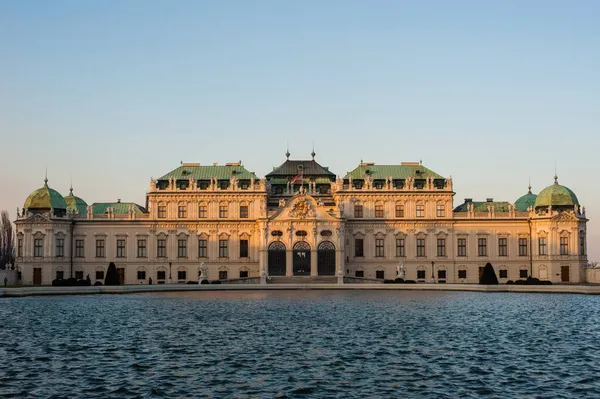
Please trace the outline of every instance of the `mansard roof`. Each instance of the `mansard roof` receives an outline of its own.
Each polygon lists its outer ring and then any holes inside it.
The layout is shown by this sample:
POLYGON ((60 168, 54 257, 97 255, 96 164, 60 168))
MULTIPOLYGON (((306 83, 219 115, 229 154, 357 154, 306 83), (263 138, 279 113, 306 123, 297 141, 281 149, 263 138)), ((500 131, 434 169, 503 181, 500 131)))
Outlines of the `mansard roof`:
POLYGON ((394 179, 406 179, 407 177, 411 177, 415 179, 424 179, 430 177, 437 179, 444 179, 444 177, 425 167, 421 164, 417 162, 404 162, 399 165, 376 165, 375 163, 365 162, 361 162, 358 167, 347 174, 343 179, 348 179, 352 176, 352 179, 364 179, 367 174, 373 177, 373 179, 384 179, 391 176, 394 179))
POLYGON ((188 180, 191 178, 195 180, 210 180, 211 178, 215 178, 219 180, 228 180, 234 176, 238 179, 249 179, 253 178, 258 180, 258 177, 254 173, 247 170, 239 161, 235 163, 228 163, 224 165, 217 165, 201 166, 199 163, 195 164, 188 164, 184 163, 179 167, 159 178, 158 180, 167 180, 174 178, 177 180, 188 180))
POLYGON ((509 212, 510 203, 506 201, 485 201, 480 202, 472 201, 465 201, 464 203, 458 206, 454 210, 454 212, 468 212, 468 205, 473 203, 474 208, 474 212, 488 212, 488 207, 491 206, 493 207, 495 212, 509 212))
POLYGON ((93 214, 102 214, 106 213, 106 208, 113 208, 115 214, 128 214, 130 205, 133 205, 134 211, 137 215, 138 214, 146 213, 146 209, 139 205, 132 202, 118 202, 98 203, 94 203, 91 205, 93 214))
POLYGON ((295 176, 299 174, 299 166, 302 165, 302 172, 305 177, 310 176, 327 176, 333 178, 337 176, 329 170, 328 167, 323 167, 314 160, 290 160, 288 159, 278 167, 275 167, 274 170, 266 175, 267 178, 274 177, 291 176, 295 176))

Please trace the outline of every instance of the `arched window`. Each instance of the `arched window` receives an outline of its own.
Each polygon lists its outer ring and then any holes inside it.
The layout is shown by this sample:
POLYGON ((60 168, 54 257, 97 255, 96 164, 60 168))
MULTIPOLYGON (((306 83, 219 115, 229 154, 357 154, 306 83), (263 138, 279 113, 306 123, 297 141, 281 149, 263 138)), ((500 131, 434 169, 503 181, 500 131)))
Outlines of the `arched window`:
POLYGON ((274 241, 269 245, 268 250, 268 274, 271 276, 286 276, 286 246, 282 242, 278 241, 274 241))
POLYGON ((318 275, 328 275, 330 276, 335 275, 336 261, 335 245, 330 241, 322 241, 319 245, 317 250, 318 260, 318 275))

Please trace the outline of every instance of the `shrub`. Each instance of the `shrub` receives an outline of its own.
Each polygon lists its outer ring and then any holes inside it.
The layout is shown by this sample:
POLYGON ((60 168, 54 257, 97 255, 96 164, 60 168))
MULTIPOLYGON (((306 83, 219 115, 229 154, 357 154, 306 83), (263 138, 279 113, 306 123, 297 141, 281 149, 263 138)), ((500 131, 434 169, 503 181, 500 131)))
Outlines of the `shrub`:
POLYGON ((56 279, 52 281, 52 286, 65 286, 65 281, 67 280, 61 279, 56 279))
POLYGON ((72 277, 71 277, 66 280, 66 285, 69 286, 76 286, 78 285, 77 280, 76 278, 72 277))
POLYGON ((515 284, 514 281, 510 280, 509 279, 506 283, 507 285, 511 285, 515 284))
POLYGON ((198 282, 199 281, 187 281, 187 284, 196 284, 197 286, 198 282))
POLYGON ((106 273, 105 280, 104 284, 108 286, 113 286, 120 285, 119 277, 117 271, 115 264, 112 261, 109 265, 106 273))
POLYGON ((416 284, 416 281, 414 280, 406 280, 405 279, 404 284, 416 284))
POLYGON ((84 280, 83 279, 81 280, 77 280, 76 283, 77 286, 89 286, 91 285, 91 281, 87 280, 88 279, 84 280))
POLYGON ((209 281, 205 279, 206 280, 202 280, 201 283, 202 284, 209 284, 209 281))
POLYGON ((219 280, 215 280, 210 283, 212 284, 221 284, 221 281, 219 280))
POLYGON ((96 281, 94 284, 94 286, 101 286, 104 284, 100 281, 96 281))
POLYGON ((495 272, 493 267, 491 263, 487 263, 484 268, 480 278, 479 284, 486 285, 498 285, 498 280, 495 272))
POLYGON ((385 284, 392 284, 396 282, 394 280, 386 279, 382 282, 385 284))
POLYGON ((393 281, 398 284, 399 283, 404 283, 405 281, 404 279, 397 277, 399 278, 397 278, 393 281))
POLYGON ((542 285, 552 285, 552 282, 548 280, 541 280, 539 284, 542 285))

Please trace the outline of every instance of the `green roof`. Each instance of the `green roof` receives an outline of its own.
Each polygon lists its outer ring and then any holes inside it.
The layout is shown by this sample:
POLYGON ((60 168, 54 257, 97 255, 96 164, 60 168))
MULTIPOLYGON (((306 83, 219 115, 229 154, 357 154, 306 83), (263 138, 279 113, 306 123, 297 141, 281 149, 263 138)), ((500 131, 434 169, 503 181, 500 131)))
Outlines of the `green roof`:
POLYGON ((535 202, 535 207, 542 206, 569 206, 580 205, 577 198, 573 191, 566 187, 559 184, 557 178, 556 176, 554 184, 546 188, 539 193, 535 202))
MULTIPOLYGON (((269 179, 269 183, 272 185, 276 185, 277 184, 282 185, 286 185, 290 180, 290 178, 286 177, 275 177, 269 179)), ((331 183, 331 179, 327 177, 316 177, 315 179, 314 177, 314 182, 318 184, 327 184, 331 183)), ((305 177, 304 181, 305 185, 309 180, 313 182, 313 178, 311 178, 305 177)), ((299 186, 299 183, 295 184, 299 186)))
POLYGON ((523 212, 527 212, 529 208, 534 206, 536 201, 537 195, 533 194, 531 191, 531 187, 529 187, 529 189, 528 193, 520 197, 515 203, 515 207, 516 211, 523 212))
MULTIPOLYGON (((314 160, 289 160, 289 159, 279 166, 274 168, 274 170, 266 175, 267 178, 276 177, 283 177, 281 176, 292 177, 298 175, 300 171, 299 167, 302 166, 302 174, 305 176, 328 176, 335 180, 336 175, 327 168, 329 167, 323 167, 314 160)), ((271 179, 269 179, 270 183, 271 179)))
POLYGON ((356 168, 347 174, 343 179, 348 179, 352 176, 352 179, 364 179, 368 172, 375 179, 385 179, 390 176, 394 179, 405 179, 410 176, 416 179, 424 179, 428 177, 432 177, 435 179, 445 179, 444 177, 421 165, 414 163, 416 164, 405 165, 385 165, 365 164, 361 164, 356 168))
POLYGON ((472 201, 470 202, 466 202, 458 206, 454 210, 454 212, 468 212, 467 204, 473 204, 474 208, 474 212, 488 212, 488 208, 491 204, 496 212, 509 212, 510 203, 505 201, 481 202, 476 202, 472 201))
POLYGON ((62 195, 55 190, 51 189, 47 184, 47 180, 46 178, 44 186, 36 190, 29 195, 26 200, 24 204, 24 209, 51 209, 49 208, 58 209, 66 209, 66 203, 62 195))
POLYGON ((139 214, 146 213, 146 210, 141 206, 137 204, 129 202, 111 202, 107 203, 94 203, 91 205, 93 214, 102 214, 106 213, 106 209, 110 207, 114 209, 114 214, 129 214, 129 206, 132 205, 134 206, 134 213, 139 214))
POLYGON ((69 195, 64 197, 65 203, 66 201, 67 208, 76 213, 84 217, 87 213, 87 204, 84 200, 77 196, 73 195, 73 190, 71 187, 69 195))
POLYGON ((179 180, 188 180, 192 178, 195 180, 209 180, 212 178, 216 178, 219 180, 229 180, 233 175, 238 179, 245 179, 249 180, 253 178, 258 180, 257 176, 253 173, 248 171, 241 164, 221 165, 201 166, 198 164, 183 164, 183 165, 161 177, 157 180, 168 180, 172 178, 179 180))

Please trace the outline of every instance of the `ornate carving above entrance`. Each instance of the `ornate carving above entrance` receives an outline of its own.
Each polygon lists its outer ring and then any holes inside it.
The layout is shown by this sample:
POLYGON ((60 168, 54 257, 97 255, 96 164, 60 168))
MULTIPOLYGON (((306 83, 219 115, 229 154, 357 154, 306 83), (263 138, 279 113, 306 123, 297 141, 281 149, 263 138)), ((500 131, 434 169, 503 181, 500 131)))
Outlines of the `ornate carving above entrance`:
POLYGON ((309 200, 305 199, 301 199, 293 205, 290 214, 291 217, 295 217, 303 219, 310 217, 314 217, 314 212, 312 208, 309 200))

